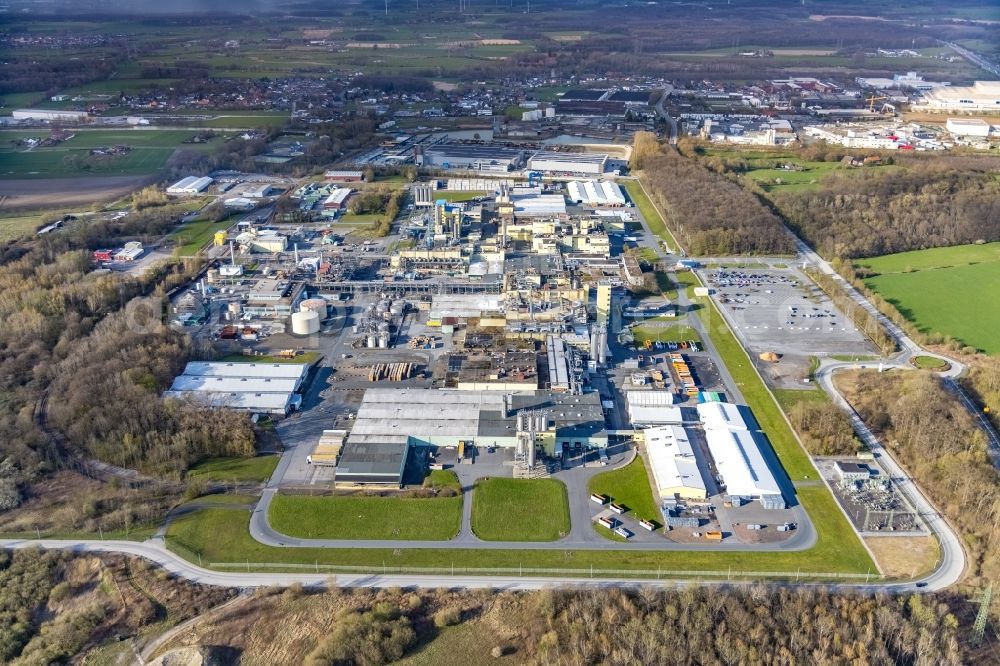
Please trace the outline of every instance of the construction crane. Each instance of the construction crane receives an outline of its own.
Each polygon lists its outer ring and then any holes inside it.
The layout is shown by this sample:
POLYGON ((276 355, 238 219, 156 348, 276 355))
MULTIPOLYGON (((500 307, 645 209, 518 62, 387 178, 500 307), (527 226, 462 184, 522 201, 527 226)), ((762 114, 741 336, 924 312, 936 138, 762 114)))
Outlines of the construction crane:
MULTIPOLYGON (((875 112, 875 104, 880 101, 884 101, 890 99, 885 96, 881 96, 877 97, 873 95, 865 100, 868 103, 870 112, 875 112)), ((882 110, 889 105, 883 105, 882 110)))

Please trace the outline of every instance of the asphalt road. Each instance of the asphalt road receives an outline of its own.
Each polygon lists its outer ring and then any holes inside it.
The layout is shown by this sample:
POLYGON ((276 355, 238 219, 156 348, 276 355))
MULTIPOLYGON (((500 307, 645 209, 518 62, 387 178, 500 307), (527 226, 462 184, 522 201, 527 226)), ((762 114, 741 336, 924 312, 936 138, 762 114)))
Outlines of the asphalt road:
MULTIPOLYGON (((553 587, 604 588, 633 587, 682 587, 692 585, 726 585, 726 580, 632 578, 628 577, 596 578, 455 575, 343 573, 307 573, 225 572, 209 570, 186 561, 166 549, 161 541, 153 540, 142 542, 87 540, 37 540, 1 539, 0 547, 10 549, 38 548, 63 550, 81 553, 115 553, 143 557, 157 564, 173 575, 201 584, 237 588, 251 588, 300 584, 310 587, 348 587, 371 588, 408 587, 515 590, 535 590, 553 587)), ((798 587, 813 587, 870 593, 886 592, 907 593, 943 589, 942 581, 928 579, 898 583, 816 583, 774 582, 775 586, 798 587)))

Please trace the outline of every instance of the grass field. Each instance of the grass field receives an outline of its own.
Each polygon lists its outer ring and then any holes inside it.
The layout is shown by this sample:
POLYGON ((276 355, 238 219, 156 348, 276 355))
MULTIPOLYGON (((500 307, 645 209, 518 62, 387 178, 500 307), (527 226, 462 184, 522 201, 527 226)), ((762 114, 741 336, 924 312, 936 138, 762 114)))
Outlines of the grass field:
POLYGON ((489 541, 554 541, 569 533, 570 521, 566 488, 561 482, 550 479, 531 479, 487 478, 477 482, 473 494, 472 517, 472 530, 481 539, 489 541))
POLYGON ((15 178, 46 178, 92 176, 124 176, 150 174, 160 171, 177 148, 184 147, 193 150, 208 150, 222 141, 221 137, 203 144, 184 144, 194 133, 190 130, 136 130, 124 129, 77 130, 74 137, 55 146, 26 150, 15 145, 16 140, 28 137, 46 137, 50 134, 47 130, 27 131, 0 131, 0 177, 15 178), (125 145, 132 147, 130 151, 120 156, 97 157, 88 155, 92 148, 125 145))
POLYGON ((460 527, 462 506, 462 498, 458 496, 445 498, 424 498, 345 496, 325 497, 293 496, 277 494, 270 505, 269 520, 272 528, 286 535, 303 538, 360 539, 448 540, 457 535, 460 527))
POLYGON ((675 250, 680 247, 672 233, 667 227, 664 220, 646 194, 638 181, 630 180, 623 184, 629 197, 638 209, 652 233, 667 242, 671 248, 675 250))
POLYGON ((690 341, 688 340, 700 341, 700 335, 691 327, 679 324, 670 324, 675 318, 659 317, 644 322, 640 325, 631 328, 631 332, 637 341, 652 340, 652 341, 669 342, 690 341))
POLYGON ((992 355, 1000 354, 1000 290, 983 287, 1000 284, 1000 242, 980 245, 967 245, 903 253, 856 261, 857 265, 878 275, 865 279, 865 284, 885 298, 921 331, 949 336, 992 355))
POLYGON ((48 220, 59 217, 53 213, 27 213, 25 214, 15 214, 8 216, 0 216, 0 242, 3 242, 23 237, 31 234, 48 220))
POLYGON ((623 468, 595 475, 588 484, 589 492, 609 496, 613 502, 625 505, 636 519, 647 519, 662 525, 662 515, 654 498, 645 465, 641 457, 637 455, 634 460, 623 468))
POLYGON ((920 355, 912 358, 911 363, 917 367, 923 369, 941 371, 945 370, 949 367, 949 363, 943 359, 931 356, 920 355))
POLYGON ((458 191, 440 190, 433 193, 434 200, 443 199, 452 203, 467 202, 477 197, 481 197, 487 194, 485 191, 458 191))
POLYGON ((273 473, 278 461, 278 455, 265 455, 248 458, 211 458, 198 463, 189 470, 188 475, 192 477, 200 477, 213 481, 264 481, 273 473))
POLYGON ((363 548, 286 548, 266 546, 254 540, 248 530, 250 510, 235 508, 212 508, 198 510, 176 518, 167 529, 167 544, 172 551, 196 563, 201 559, 203 566, 226 570, 242 569, 280 571, 285 563, 288 571, 316 567, 369 567, 373 571, 381 571, 383 567, 404 570, 420 567, 438 567, 445 571, 453 566, 458 574, 465 568, 503 567, 516 571, 521 567, 555 568, 575 572, 582 577, 589 577, 591 565, 599 577, 602 569, 651 571, 654 578, 659 567, 666 576, 671 571, 715 571, 717 579, 732 576, 738 579, 741 571, 784 572, 806 579, 812 574, 829 573, 865 574, 875 570, 872 562, 835 504, 826 487, 809 487, 799 493, 812 511, 824 511, 841 519, 833 525, 845 528, 830 530, 826 522, 818 520, 819 540, 814 548, 802 552, 702 551, 645 551, 640 549, 623 551, 546 549, 512 550, 503 549, 363 548), (256 563, 271 564, 265 568, 257 567, 256 563))
POLYGON ((461 484, 455 472, 451 470, 431 470, 423 482, 423 486, 427 488, 435 488, 439 489, 446 488, 450 488, 459 491, 461 490, 461 484))
POLYGON ((227 229, 235 223, 230 219, 219 222, 214 222, 208 219, 197 219, 181 226, 170 235, 170 239, 178 243, 177 255, 182 256, 193 256, 213 240, 215 232, 227 229))

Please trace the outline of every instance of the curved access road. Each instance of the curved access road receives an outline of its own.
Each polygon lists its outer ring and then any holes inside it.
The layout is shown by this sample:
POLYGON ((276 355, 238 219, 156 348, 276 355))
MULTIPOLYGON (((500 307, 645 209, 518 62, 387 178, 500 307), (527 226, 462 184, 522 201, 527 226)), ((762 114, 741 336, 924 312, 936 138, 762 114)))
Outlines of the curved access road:
MULTIPOLYGON (((113 553, 143 557, 157 564, 173 575, 201 584, 234 588, 250 588, 299 584, 310 587, 348 587, 371 588, 406 587, 520 590, 536 590, 555 586, 564 587, 680 587, 692 585, 726 585, 726 580, 631 578, 627 577, 599 578, 496 576, 407 574, 343 573, 330 574, 312 573, 221 572, 200 567, 167 550, 161 540, 153 539, 145 542, 107 541, 92 539, 70 540, 42 540, 0 539, 0 548, 15 549, 39 548, 64 550, 79 553, 113 553)), ((928 577, 922 580, 894 583, 812 583, 774 582, 770 585, 790 587, 813 587, 870 593, 882 592, 905 593, 936 590, 946 587, 940 580, 928 577)))
MULTIPOLYGON (((816 380, 839 407, 848 413, 855 432, 874 455, 896 486, 906 497, 928 527, 937 537, 940 545, 941 557, 936 570, 924 578, 922 582, 935 589, 947 588, 961 579, 966 567, 966 553, 959 537, 948 522, 924 495, 920 489, 882 444, 836 387, 832 375, 839 370, 860 368, 868 364, 823 361, 815 374, 816 380)), ((912 367, 905 363, 902 367, 912 367)))

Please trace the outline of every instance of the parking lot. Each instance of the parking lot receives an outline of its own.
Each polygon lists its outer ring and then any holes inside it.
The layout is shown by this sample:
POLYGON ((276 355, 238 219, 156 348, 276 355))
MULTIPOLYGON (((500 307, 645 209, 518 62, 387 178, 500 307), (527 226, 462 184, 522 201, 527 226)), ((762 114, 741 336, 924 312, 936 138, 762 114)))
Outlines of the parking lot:
POLYGON ((726 269, 705 270, 704 276, 714 292, 713 296, 748 347, 756 352, 772 351, 781 354, 804 355, 831 354, 871 354, 877 352, 873 345, 812 281, 795 269, 726 269))

